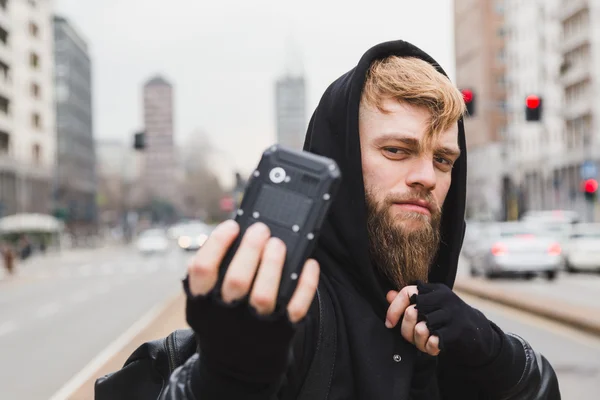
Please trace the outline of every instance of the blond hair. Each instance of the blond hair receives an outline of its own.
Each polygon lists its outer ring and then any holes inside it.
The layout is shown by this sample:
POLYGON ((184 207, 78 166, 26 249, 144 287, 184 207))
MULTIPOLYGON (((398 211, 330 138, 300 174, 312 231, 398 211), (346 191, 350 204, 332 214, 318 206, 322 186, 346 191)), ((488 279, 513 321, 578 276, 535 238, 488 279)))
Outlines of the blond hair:
POLYGON ((462 94, 451 82, 448 78, 436 70, 434 66, 420 58, 390 56, 384 59, 373 62, 367 74, 360 103, 378 108, 382 112, 387 112, 382 105, 383 101, 390 98, 414 106, 426 108, 430 113, 429 131, 431 135, 448 130, 458 121, 465 112, 466 108, 462 94))

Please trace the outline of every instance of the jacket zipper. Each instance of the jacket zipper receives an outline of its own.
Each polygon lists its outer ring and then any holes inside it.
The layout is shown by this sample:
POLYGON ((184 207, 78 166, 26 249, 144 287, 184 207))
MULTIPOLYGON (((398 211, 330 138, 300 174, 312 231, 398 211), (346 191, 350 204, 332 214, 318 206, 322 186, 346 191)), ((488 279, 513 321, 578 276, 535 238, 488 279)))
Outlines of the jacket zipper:
POLYGON ((166 342, 167 346, 167 350, 169 362, 169 366, 170 372, 171 373, 175 370, 177 366, 176 357, 175 341, 174 337, 175 333, 172 333, 174 334, 168 336, 166 342))

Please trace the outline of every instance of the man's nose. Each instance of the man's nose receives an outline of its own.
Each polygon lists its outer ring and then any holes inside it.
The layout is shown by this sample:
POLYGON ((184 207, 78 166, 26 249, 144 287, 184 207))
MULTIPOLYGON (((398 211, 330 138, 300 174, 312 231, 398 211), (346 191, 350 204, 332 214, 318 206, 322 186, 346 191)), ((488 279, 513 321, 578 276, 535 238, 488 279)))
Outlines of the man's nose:
POLYGON ((430 191, 435 189, 437 178, 433 160, 429 157, 420 157, 413 160, 411 164, 409 172, 407 176, 407 185, 411 187, 418 187, 430 191))

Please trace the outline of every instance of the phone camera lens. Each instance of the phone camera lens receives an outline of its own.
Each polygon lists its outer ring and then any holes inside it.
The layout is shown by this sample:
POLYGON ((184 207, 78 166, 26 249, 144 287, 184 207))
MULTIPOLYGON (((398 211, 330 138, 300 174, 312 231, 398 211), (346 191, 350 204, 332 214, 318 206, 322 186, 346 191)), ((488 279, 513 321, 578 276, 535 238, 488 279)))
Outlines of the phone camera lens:
POLYGON ((275 167, 270 171, 269 176, 270 180, 274 183, 280 183, 284 181, 286 177, 286 173, 284 169, 280 167, 275 167))

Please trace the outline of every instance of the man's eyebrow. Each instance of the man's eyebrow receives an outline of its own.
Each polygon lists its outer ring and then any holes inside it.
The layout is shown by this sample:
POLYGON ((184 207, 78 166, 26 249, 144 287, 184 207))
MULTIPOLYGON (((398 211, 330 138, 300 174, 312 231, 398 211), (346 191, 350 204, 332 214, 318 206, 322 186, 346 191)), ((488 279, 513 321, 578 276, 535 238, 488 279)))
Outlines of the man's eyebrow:
POLYGON ((461 152, 459 148, 449 147, 440 147, 435 150, 435 153, 439 155, 444 155, 457 158, 460 156, 461 152))
POLYGON ((419 140, 402 134, 391 133, 389 134, 385 134, 379 137, 375 140, 380 143, 393 141, 397 142, 401 142, 407 145, 412 147, 419 148, 421 144, 419 140))
MULTIPOLYGON (((393 141, 402 143, 414 149, 421 151, 422 147, 422 143, 418 139, 406 136, 402 134, 391 133, 380 136, 377 140, 377 142, 382 143, 389 142, 393 141)), ((454 157, 458 158, 461 153, 460 149, 457 147, 440 146, 434 150, 434 153, 441 155, 445 155, 450 157, 454 157)))

